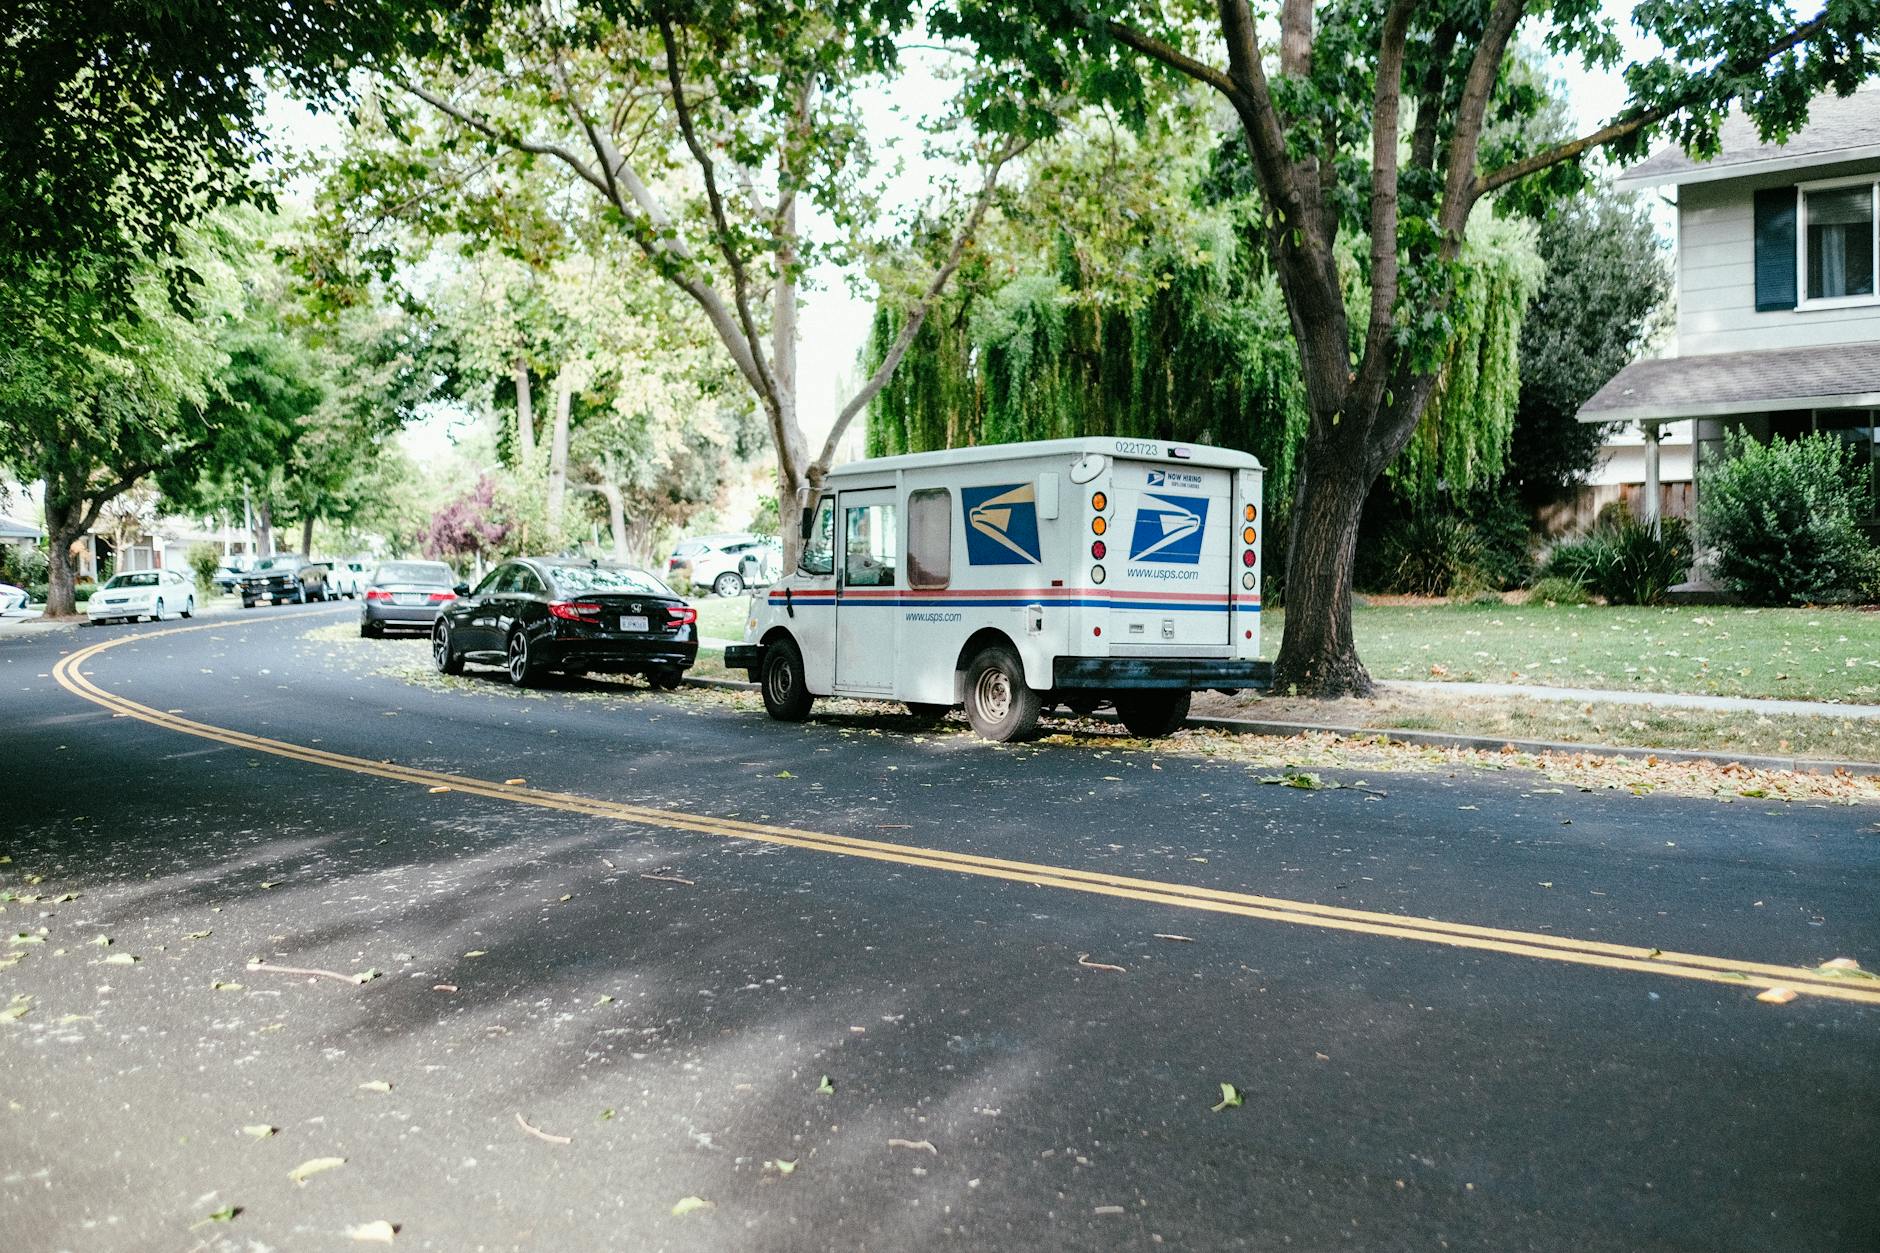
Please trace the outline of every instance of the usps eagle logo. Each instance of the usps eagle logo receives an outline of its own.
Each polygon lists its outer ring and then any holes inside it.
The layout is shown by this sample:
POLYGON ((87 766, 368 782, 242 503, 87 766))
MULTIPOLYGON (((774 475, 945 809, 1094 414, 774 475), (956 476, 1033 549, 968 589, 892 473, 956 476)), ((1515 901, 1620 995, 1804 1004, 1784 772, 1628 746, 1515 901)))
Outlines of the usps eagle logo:
POLYGON ((1137 510, 1130 548, 1130 561, 1172 564, 1197 564, 1200 558, 1209 498, 1145 493, 1137 510))
POLYGON ((1042 563, 1034 483, 961 489, 961 501, 967 523, 966 534, 969 564, 977 566, 994 565, 1032 565, 1042 563))

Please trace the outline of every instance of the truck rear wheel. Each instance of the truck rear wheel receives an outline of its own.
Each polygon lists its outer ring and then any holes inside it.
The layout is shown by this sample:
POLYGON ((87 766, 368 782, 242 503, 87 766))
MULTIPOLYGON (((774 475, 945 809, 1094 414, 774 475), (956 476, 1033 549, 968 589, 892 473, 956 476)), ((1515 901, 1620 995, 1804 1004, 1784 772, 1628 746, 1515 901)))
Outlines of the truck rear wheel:
POLYGON ((1004 742, 1025 737, 1034 730, 1042 707, 1041 694, 1026 685, 1022 664, 1017 656, 1008 648, 996 646, 981 650, 967 667, 965 687, 965 711, 975 732, 989 741, 1004 742))
POLYGON ((789 722, 803 721, 809 715, 814 699, 806 685, 803 660, 800 650, 792 640, 784 636, 765 648, 761 683, 762 697, 767 711, 773 719, 789 722))
POLYGON ((1187 690, 1145 690, 1116 693, 1114 702, 1119 718, 1131 733, 1144 738, 1161 738, 1179 729, 1188 715, 1192 693, 1187 690))

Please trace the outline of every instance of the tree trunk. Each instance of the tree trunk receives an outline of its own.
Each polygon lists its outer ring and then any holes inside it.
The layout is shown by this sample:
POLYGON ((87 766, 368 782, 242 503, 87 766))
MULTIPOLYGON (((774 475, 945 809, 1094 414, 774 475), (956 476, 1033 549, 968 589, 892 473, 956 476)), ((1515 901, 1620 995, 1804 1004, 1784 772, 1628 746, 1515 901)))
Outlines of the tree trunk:
POLYGON ((256 525, 255 548, 257 557, 266 557, 274 554, 271 503, 265 500, 255 507, 255 521, 256 525))
POLYGON ((565 369, 558 379, 547 486, 546 513, 552 541, 559 539, 566 489, 573 383, 565 369))
POLYGON ((49 482, 44 506, 49 540, 47 603, 45 617, 71 616, 75 613, 75 577, 71 557, 71 548, 83 535, 83 527, 79 525, 80 509, 77 502, 55 498, 49 482))
POLYGON ((1356 651, 1352 625, 1352 587, 1359 522, 1371 478, 1350 466, 1338 466, 1337 446, 1309 448, 1298 473, 1285 572, 1285 621, 1280 651, 1274 665, 1274 692, 1321 697, 1370 696, 1375 689, 1356 651))
POLYGON ((311 556, 312 551, 313 533, 315 522, 314 517, 310 513, 301 520, 301 545, 299 551, 303 554, 311 556))
POLYGON ((628 559, 628 541, 624 505, 624 496, 616 481, 615 464, 612 454, 608 453, 603 456, 603 470, 605 477, 598 488, 607 500, 609 512, 609 521, 613 545, 613 560, 624 564, 628 559))
POLYGON ((512 366, 516 395, 520 463, 526 467, 533 459, 535 448, 531 385, 527 362, 519 356, 512 366))

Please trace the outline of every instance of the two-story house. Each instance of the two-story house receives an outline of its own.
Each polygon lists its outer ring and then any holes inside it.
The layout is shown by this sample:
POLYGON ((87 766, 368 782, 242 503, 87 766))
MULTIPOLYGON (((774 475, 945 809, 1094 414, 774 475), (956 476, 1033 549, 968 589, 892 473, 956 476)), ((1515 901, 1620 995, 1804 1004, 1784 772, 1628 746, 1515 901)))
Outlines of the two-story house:
POLYGON ((1679 477, 1693 477, 1704 459, 1720 456, 1724 430, 1735 425, 1761 438, 1825 431, 1854 444, 1867 471, 1874 516, 1880 520, 1880 488, 1876 488, 1875 438, 1880 419, 1880 288, 1875 279, 1880 254, 1880 90, 1865 89, 1845 98, 1826 96, 1811 103, 1809 124, 1782 144, 1763 144, 1749 119, 1734 113, 1721 128, 1721 151, 1709 160, 1694 160, 1675 147, 1659 151, 1615 180, 1622 189, 1658 188, 1676 204, 1677 335, 1667 357, 1631 363, 1595 394, 1578 413, 1581 422, 1635 422, 1644 434, 1644 516, 1655 519, 1663 505, 1661 447, 1670 431, 1689 439, 1688 456, 1677 455, 1679 477))

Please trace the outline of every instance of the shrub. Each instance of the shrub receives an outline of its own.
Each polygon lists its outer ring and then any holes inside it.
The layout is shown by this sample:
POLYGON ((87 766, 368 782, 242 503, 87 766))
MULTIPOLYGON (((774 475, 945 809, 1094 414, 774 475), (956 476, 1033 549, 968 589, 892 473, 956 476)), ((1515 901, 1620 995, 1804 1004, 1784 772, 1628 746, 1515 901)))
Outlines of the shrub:
POLYGON ((214 590, 213 580, 215 572, 221 563, 221 555, 215 545, 206 542, 192 545, 188 551, 187 561, 193 572, 198 591, 205 595, 214 590))
POLYGON ((1662 517, 1657 531, 1633 518, 1628 508, 1603 508, 1592 529, 1579 538, 1559 544, 1551 551, 1543 569, 1544 581, 1568 581, 1617 604, 1658 604, 1670 587, 1686 578, 1693 556, 1689 525, 1681 518, 1662 517))
POLYGON ((1583 605, 1591 603, 1591 596, 1584 584, 1571 578, 1552 576, 1539 579, 1529 588, 1529 604, 1583 605))
POLYGON ((1753 603, 1788 604, 1822 600, 1857 591, 1872 560, 1872 548, 1858 526, 1865 509, 1853 448, 1829 435, 1817 435, 1762 444, 1739 431, 1726 432, 1725 458, 1701 466, 1698 489, 1701 537, 1715 552, 1711 569, 1726 586, 1753 603))
POLYGON ((91 581, 80 581, 75 584, 74 593, 75 606, 84 606, 96 592, 101 584, 91 581))
POLYGON ((36 583, 43 583, 47 580, 49 558, 46 550, 36 545, 7 545, 0 545, 0 581, 8 582, 29 588, 36 583))
POLYGON ((1423 596, 1442 596, 1479 589, 1483 582, 1475 568, 1482 546, 1469 522, 1456 516, 1432 510, 1412 515, 1393 525, 1384 537, 1366 582, 1376 590, 1423 596))

